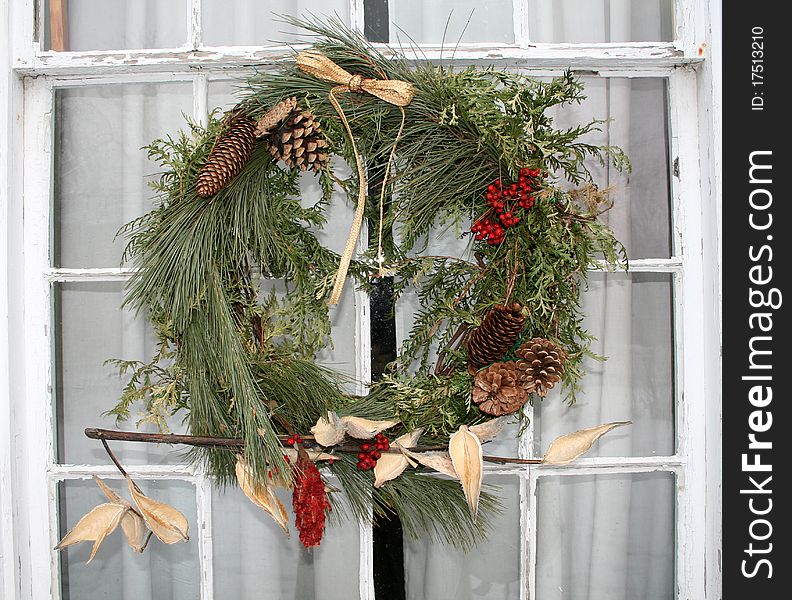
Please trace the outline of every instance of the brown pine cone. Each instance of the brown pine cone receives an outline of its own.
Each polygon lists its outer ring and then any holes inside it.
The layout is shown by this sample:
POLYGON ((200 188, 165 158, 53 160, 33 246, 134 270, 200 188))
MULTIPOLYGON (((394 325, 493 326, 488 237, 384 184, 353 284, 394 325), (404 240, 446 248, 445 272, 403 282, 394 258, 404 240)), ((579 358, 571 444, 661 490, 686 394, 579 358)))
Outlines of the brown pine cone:
POLYGON ((524 389, 520 382, 520 371, 515 361, 506 361, 493 364, 476 375, 472 391, 473 401, 478 404, 481 411, 496 416, 514 413, 526 403, 529 397, 529 392, 524 389))
POLYGON ((197 178, 196 189, 198 196, 206 198, 215 194, 232 180, 242 169, 251 157, 255 144, 255 124, 253 120, 241 111, 236 110, 227 115, 225 128, 219 135, 214 147, 210 153, 197 178))
POLYGON ((318 171, 328 163, 329 155, 326 149, 328 145, 322 134, 320 124, 310 111, 303 111, 298 108, 278 127, 274 129, 268 137, 271 155, 277 160, 283 160, 287 167, 318 171))
POLYGON ((265 113, 256 123, 255 136, 259 138, 269 135, 274 128, 279 125, 292 114, 297 105, 296 97, 292 97, 278 103, 265 113))
POLYGON ((554 387, 561 379, 567 356, 564 350, 549 340, 536 337, 521 345, 516 354, 518 358, 517 365, 521 373, 520 378, 522 386, 528 393, 535 392, 541 397, 545 397, 548 391, 554 387))
POLYGON ((516 341, 524 326, 525 318, 522 314, 522 306, 518 303, 514 303, 508 306, 497 305, 490 310, 484 318, 480 326, 473 330, 467 341, 468 361, 469 366, 475 370, 481 368, 501 359, 505 353, 509 351, 516 341))

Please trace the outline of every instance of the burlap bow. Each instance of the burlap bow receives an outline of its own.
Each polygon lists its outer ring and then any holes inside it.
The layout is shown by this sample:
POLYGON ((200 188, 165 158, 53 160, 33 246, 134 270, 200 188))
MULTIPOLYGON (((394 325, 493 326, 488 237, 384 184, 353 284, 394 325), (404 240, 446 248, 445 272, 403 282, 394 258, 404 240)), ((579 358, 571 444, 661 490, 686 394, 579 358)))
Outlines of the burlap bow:
POLYGON ((346 92, 368 93, 384 101, 399 107, 402 113, 402 122, 387 165, 380 200, 380 236, 379 260, 382 255, 382 231, 385 183, 388 178, 391 163, 405 123, 405 113, 403 107, 411 102, 414 91, 412 84, 401 80, 381 80, 351 74, 320 53, 309 51, 303 51, 297 54, 296 63, 299 69, 323 81, 339 84, 330 91, 329 99, 344 124, 355 155, 359 181, 359 195, 354 219, 335 279, 333 290, 328 302, 332 305, 337 304, 340 298, 362 224, 365 209, 366 191, 366 180, 362 162, 349 124, 335 94, 346 92))
POLYGON ((311 51, 302 51, 297 55, 296 64, 303 71, 323 81, 339 84, 337 91, 365 92, 375 96, 391 104, 402 107, 406 106, 411 102, 414 91, 413 84, 400 80, 383 80, 371 78, 351 74, 320 53, 311 51))

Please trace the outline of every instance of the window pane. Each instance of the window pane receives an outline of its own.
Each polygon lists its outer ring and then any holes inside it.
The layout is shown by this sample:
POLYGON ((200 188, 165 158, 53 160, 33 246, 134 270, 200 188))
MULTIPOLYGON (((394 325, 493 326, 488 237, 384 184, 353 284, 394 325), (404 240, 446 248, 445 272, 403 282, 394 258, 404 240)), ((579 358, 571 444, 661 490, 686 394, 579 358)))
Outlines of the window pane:
POLYGON ((581 381, 582 389, 575 404, 571 406, 563 401, 558 389, 554 390, 543 400, 534 402, 535 455, 542 456, 554 438, 569 432, 607 422, 631 420, 633 425, 617 429, 600 439, 585 456, 641 456, 674 454, 674 392, 672 276, 668 274, 636 273, 591 273, 589 277, 589 289, 582 296, 582 308, 585 315, 584 325, 596 338, 591 349, 597 354, 608 357, 604 362, 588 359, 584 360, 585 375, 581 381))
POLYGON ((671 472, 611 475, 539 477, 537 490, 538 514, 536 584, 536 600, 670 600, 676 597, 674 581, 674 476, 671 472))
POLYGON ((269 46, 304 41, 297 33, 304 31, 282 22, 278 16, 289 15, 314 20, 324 21, 331 16, 336 16, 349 26, 349 2, 345 0, 239 0, 235 2, 229 2, 225 0, 204 0, 202 17, 203 25, 203 44, 210 46, 230 45, 247 46, 269 46))
POLYGON ((302 600, 350 600, 359 597, 359 531, 357 523, 350 521, 328 523, 320 547, 310 550, 305 549, 299 541, 291 508, 291 492, 279 489, 278 495, 289 513, 289 526, 291 534, 288 539, 272 518, 246 498, 236 486, 222 491, 215 489, 212 501, 215 597, 239 600, 258 600, 262 598, 298 598, 302 600))
POLYGON ((498 487, 491 490, 501 499, 503 510, 501 514, 493 518, 492 526, 487 540, 466 553, 451 547, 425 539, 413 540, 405 535, 404 542, 407 600, 509 600, 520 597, 520 568, 522 536, 520 528, 520 508, 519 477, 485 476, 484 485, 491 484, 498 487))
POLYGON ((477 0, 389 0, 388 9, 390 44, 403 47, 407 55, 411 55, 410 45, 415 43, 422 44, 443 44, 451 53, 457 42, 465 43, 488 42, 495 44, 514 44, 513 15, 513 0, 492 0, 484 4, 477 0))
MULTIPOLYGON (((115 418, 103 414, 115 405, 127 380, 119 377, 117 368, 103 363, 108 359, 149 360, 155 351, 156 339, 150 327, 142 318, 135 318, 130 311, 121 311, 123 282, 102 283, 59 283, 54 285, 55 363, 55 388, 57 419, 58 461, 70 464, 111 464, 100 442, 87 438, 84 434, 85 427, 116 428, 115 418)), ((147 464, 178 463, 184 461, 183 448, 155 444, 115 442, 110 444, 122 464, 147 464)), ((130 420, 119 425, 121 429, 134 430, 143 407, 136 404, 132 408, 130 420)), ((170 420, 174 431, 182 431, 180 424, 183 413, 170 420)), ((155 426, 140 426, 141 431, 158 431, 155 426)))
POLYGON ((142 147, 183 127, 184 115, 192 114, 192 88, 190 83, 165 83, 94 86, 57 90, 56 95, 56 120, 53 265, 57 267, 86 268, 93 267, 119 267, 124 246, 123 238, 114 239, 119 227, 150 210, 152 204, 152 192, 147 183, 160 170, 157 165, 149 161, 142 147))
MULTIPOLYGON (((92 547, 92 542, 76 544, 60 552, 61 570, 61 597, 65 600, 94 600, 107 599, 130 600, 194 600, 199 597, 199 556, 194 487, 189 483, 177 481, 151 481, 137 480, 138 485, 147 496, 175 507, 184 514, 189 523, 189 541, 168 546, 152 536, 143 554, 136 554, 127 544, 120 527, 105 539, 92 562, 86 566, 92 547)), ((92 480, 68 480, 58 484, 60 523, 61 537, 93 508, 107 500, 92 480)), ((131 500, 127 487, 121 481, 105 479, 105 483, 127 500, 131 500)))
POLYGON ((666 258, 671 256, 670 176, 666 92, 666 80, 661 78, 614 78, 582 77, 586 99, 582 103, 556 108, 550 113, 557 127, 562 128, 574 127, 594 119, 603 120, 599 131, 590 132, 582 140, 600 146, 617 146, 624 150, 632 163, 632 171, 619 174, 614 167, 603 167, 595 161, 589 161, 589 167, 594 176, 594 182, 602 189, 610 187, 614 207, 603 215, 603 220, 609 224, 625 247, 630 260, 645 258, 666 258))
POLYGON ((44 18, 43 49, 74 51, 175 48, 187 44, 189 0, 67 0, 45 0, 43 4, 44 18), (60 31, 65 32, 65 39, 60 35, 60 31))
POLYGON ((673 20, 674 0, 528 0, 529 38, 534 42, 562 43, 668 41, 673 40, 673 20))

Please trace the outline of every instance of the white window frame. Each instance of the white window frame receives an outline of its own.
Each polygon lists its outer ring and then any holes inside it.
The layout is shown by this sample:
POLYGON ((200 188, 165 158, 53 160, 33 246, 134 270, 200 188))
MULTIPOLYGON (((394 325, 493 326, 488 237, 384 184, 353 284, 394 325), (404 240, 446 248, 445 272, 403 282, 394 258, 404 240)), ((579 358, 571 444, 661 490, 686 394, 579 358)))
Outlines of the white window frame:
MULTIPOLYGON (((0 49, 0 69, 4 78, 0 93, 0 180, 0 230, 6 233, 7 244, 0 246, 0 595, 21 600, 59 599, 59 561, 53 547, 57 541, 56 491, 59 480, 119 476, 113 466, 65 465, 54 463, 51 377, 51 283, 58 281, 116 281, 128 278, 128 269, 52 269, 49 264, 53 102, 55 89, 83 85, 184 80, 193 82, 195 118, 205 118, 209 78, 241 74, 246 64, 278 64, 291 50, 287 48, 201 47, 201 1, 193 0, 185 46, 176 49, 111 52, 41 52, 34 38, 36 0, 0 0, 0 24, 7 15, 8 44, 0 49)), ((605 44, 538 44, 529 42, 526 13, 527 0, 514 0, 515 44, 504 46, 465 44, 456 49, 455 60, 491 62, 504 68, 517 67, 537 75, 555 74, 568 67, 595 72, 602 77, 667 77, 672 165, 673 258, 665 260, 632 260, 631 271, 670 273, 675 283, 676 454, 659 457, 584 458, 570 468, 539 466, 488 469, 489 473, 520 477, 521 531, 536 532, 536 489, 540 476, 668 471, 676 476, 676 598, 681 599, 720 598, 721 582, 718 556, 720 549, 720 151, 720 3, 716 0, 676 0, 676 42, 605 44)), ((144 465, 129 468, 130 474, 144 479, 179 479, 195 485, 202 599, 212 598, 211 482, 200 470, 188 465, 144 465)), ((521 551, 521 600, 534 600, 536 535, 525 535, 521 551)), ((373 600, 371 529, 360 526, 360 598, 373 600)), ((367 380, 369 349, 367 300, 358 292, 357 352, 358 374, 367 380)), ((363 0, 349 0, 352 26, 363 30, 363 0)), ((519 456, 531 458, 533 450, 532 430, 520 439, 519 456)), ((428 58, 439 58, 439 46, 423 47, 428 58)))

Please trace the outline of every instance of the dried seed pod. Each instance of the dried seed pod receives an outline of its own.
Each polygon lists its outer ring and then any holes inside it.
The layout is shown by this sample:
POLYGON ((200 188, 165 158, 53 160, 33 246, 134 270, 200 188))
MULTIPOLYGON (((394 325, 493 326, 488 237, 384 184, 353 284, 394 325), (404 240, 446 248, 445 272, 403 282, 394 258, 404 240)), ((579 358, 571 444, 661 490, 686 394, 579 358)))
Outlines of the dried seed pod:
MULTIPOLYGON (((409 461, 406 455, 402 453, 390 452, 382 454, 374 469, 375 479, 374 487, 379 488, 387 482, 399 476, 409 466, 409 461)), ((419 428, 409 433, 403 435, 396 439, 391 446, 392 449, 404 449, 414 447, 423 432, 423 428, 419 428)))
POLYGON ((514 418, 509 415, 505 415, 500 417, 489 420, 469 427, 469 430, 477 436, 481 442, 485 442, 493 439, 498 436, 508 422, 514 418))
POLYGON ((73 544, 85 541, 94 541, 93 547, 87 563, 92 561, 106 536, 114 531, 129 508, 123 504, 105 503, 94 508, 80 519, 76 525, 67 533, 54 548, 60 550, 73 544))
POLYGON ((467 426, 462 425, 457 432, 452 435, 449 440, 449 452, 453 465, 464 491, 465 496, 474 519, 476 518, 483 476, 483 452, 481 443, 477 436, 470 432, 467 426))
POLYGON ((310 430, 313 435, 316 442, 324 447, 335 445, 341 442, 345 435, 346 430, 344 424, 335 412, 328 411, 326 417, 320 417, 317 422, 310 430))
POLYGON ((141 492, 131 478, 127 478, 128 488, 136 505, 146 524, 160 541, 167 544, 172 544, 183 541, 189 541, 188 533, 189 525, 185 516, 175 508, 167 504, 152 499, 141 492))
POLYGON ((590 449, 595 442, 603 435, 615 428, 626 425, 631 424, 631 420, 621 422, 613 422, 573 432, 556 438, 550 445, 543 459, 543 463, 560 465, 568 464, 590 449))
POLYGON ((236 473, 238 485, 245 495, 255 504, 261 508, 274 519, 288 537, 289 536, 288 523, 288 516, 285 508, 271 487, 267 485, 255 484, 251 473, 250 468, 241 456, 238 456, 236 464, 236 473))
POLYGON ((358 439, 369 439, 374 438, 377 434, 390 428, 398 424, 399 420, 380 420, 376 421, 359 417, 349 416, 341 417, 341 420, 344 425, 349 436, 358 439))

